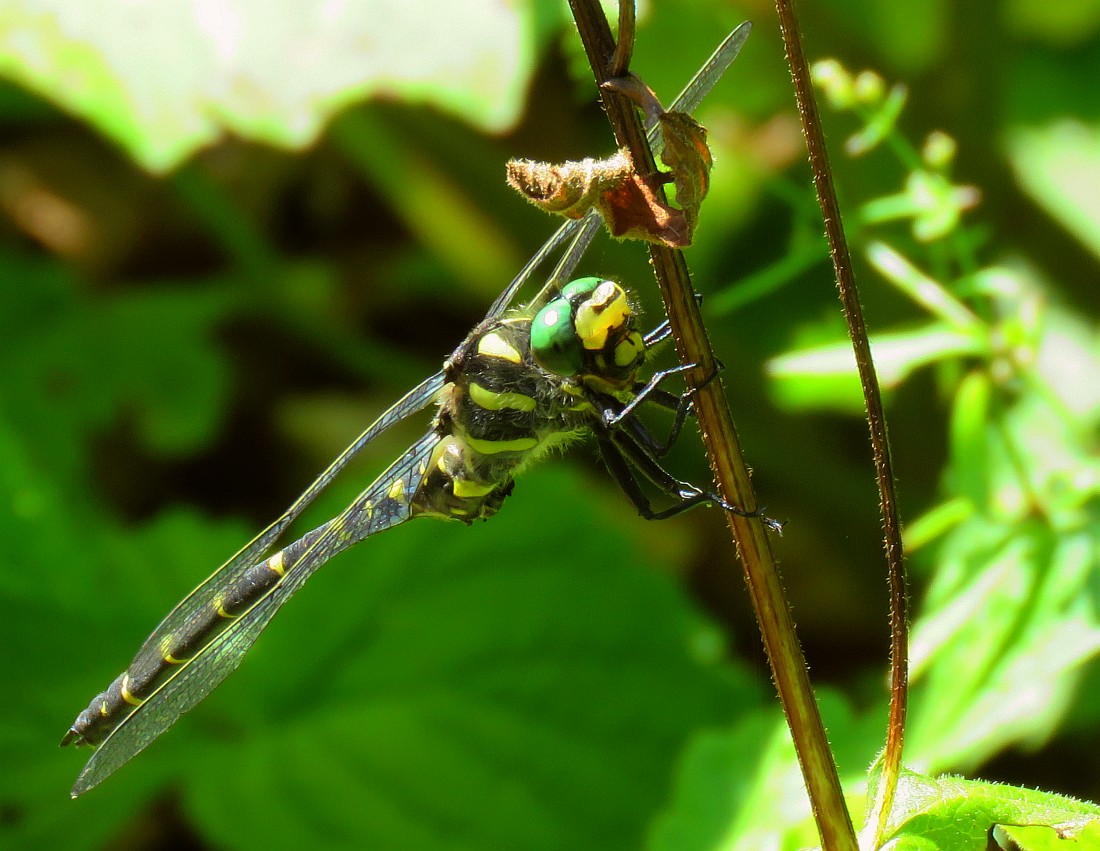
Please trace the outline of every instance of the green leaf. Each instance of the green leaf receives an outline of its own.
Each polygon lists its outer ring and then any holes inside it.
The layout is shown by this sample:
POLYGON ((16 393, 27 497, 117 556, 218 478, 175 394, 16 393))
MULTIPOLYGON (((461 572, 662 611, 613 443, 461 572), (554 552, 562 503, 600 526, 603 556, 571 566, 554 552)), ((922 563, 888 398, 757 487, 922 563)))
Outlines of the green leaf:
POLYGON ((204 443, 217 427, 228 390, 228 375, 223 356, 212 343, 213 329, 234 303, 234 295, 224 286, 165 288, 82 304, 78 280, 59 276, 42 265, 11 256, 0 258, 0 273, 25 285, 0 289, 0 314, 4 314, 12 345, 0 353, 0 388, 7 398, 21 400, 9 413, 29 435, 55 443, 48 463, 56 469, 77 464, 85 432, 101 428, 123 411, 133 416, 139 436, 152 448, 181 453, 204 443))
POLYGON ((996 826, 1007 826, 1009 834, 1015 834, 1018 827, 1029 827, 1023 850, 1094 847, 1074 841, 1090 835, 1095 837, 1100 826, 1100 807, 1063 796, 998 784, 947 777, 931 778, 907 772, 901 776, 883 851, 986 851, 990 846, 990 835, 996 826))
POLYGON ((1006 24, 1014 30, 1028 36, 1036 36, 1056 46, 1081 44, 1091 39, 1100 27, 1100 0, 1068 0, 1055 4, 1050 4, 1041 0, 1008 0, 1003 11, 1006 24))
POLYGON ((907 740, 909 758, 933 766, 974 767, 1010 742, 1023 742, 1036 747, 1049 736, 1068 708, 1086 663, 1100 651, 1100 631, 1087 590, 1098 565, 1097 544, 1088 530, 1059 534, 1040 522, 998 524, 977 515, 959 525, 942 540, 937 570, 922 615, 914 627, 911 642, 913 696, 907 740))
MULTIPOLYGON (((771 388, 777 402, 793 409, 824 407, 852 413, 864 411, 864 404, 850 342, 844 341, 791 352, 772 359, 766 368, 772 380, 771 388)), ((960 333, 941 323, 935 323, 913 331, 878 334, 871 338, 872 353, 881 386, 886 389, 897 387, 914 371, 928 364, 974 350, 977 344, 973 336, 960 333)))
MULTIPOLYGON (((694 737, 678 769, 674 794, 668 806, 655 822, 647 846, 648 851, 705 851, 718 848, 734 851, 756 851, 762 848, 804 848, 819 841, 787 725, 777 704, 748 714, 729 728, 703 731, 694 737)), ((857 787, 880 739, 883 715, 869 712, 858 718, 844 698, 828 690, 820 690, 818 699, 833 753, 848 787, 857 787)), ((850 803, 858 808, 859 800, 850 803)))
MULTIPOLYGON (((415 522, 365 542, 324 570, 281 614, 238 673, 167 737, 187 744, 170 755, 183 772, 187 811, 205 834, 235 848, 263 848, 310 836, 327 835, 337 844, 391 848, 638 848, 644 824, 665 796, 673 761, 691 731, 759 705, 761 687, 747 675, 732 676, 709 649, 722 644, 711 628, 690 611, 672 583, 658 573, 596 499, 589 498, 574 474, 547 471, 524 477, 505 510, 486 527, 415 522), (549 525, 545 506, 572 504, 567 517, 549 525), (276 817, 268 817, 273 796, 285 802, 276 817)), ((158 759, 156 746, 140 759, 158 759)))
POLYGON ((354 101, 383 95, 448 110, 487 130, 501 131, 515 120, 533 63, 532 16, 527 6, 479 0, 439 4, 428 14, 414 14, 394 0, 336 4, 315 0, 236 0, 215 4, 186 0, 167 0, 151 5, 105 0, 92 4, 52 0, 15 0, 0 10, 0 72, 93 124, 149 169, 166 170, 226 132, 283 146, 300 147, 313 142, 330 116, 354 101))
POLYGON ((950 442, 952 458, 951 473, 952 491, 967 499, 974 505, 982 507, 988 505, 989 491, 992 486, 990 468, 990 442, 997 437, 990 434, 989 413, 993 389, 987 373, 976 371, 964 377, 957 388, 950 424, 950 442))
POLYGON ((935 62, 947 45, 951 5, 945 0, 937 0, 904 6, 895 6, 867 0, 850 0, 845 5, 845 24, 859 33, 884 58, 913 75, 935 62))
POLYGON ((1010 160, 1022 188, 1057 221, 1095 254, 1100 254, 1100 177, 1100 127, 1072 119, 1064 119, 1036 128, 1017 128, 1008 135, 1007 147, 1010 160))

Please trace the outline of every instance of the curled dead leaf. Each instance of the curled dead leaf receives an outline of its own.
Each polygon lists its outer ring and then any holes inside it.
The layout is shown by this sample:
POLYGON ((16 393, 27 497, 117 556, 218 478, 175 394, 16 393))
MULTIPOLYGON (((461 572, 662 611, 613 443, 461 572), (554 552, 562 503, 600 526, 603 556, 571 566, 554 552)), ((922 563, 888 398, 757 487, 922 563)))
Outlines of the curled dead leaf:
POLYGON ((671 171, 648 175, 639 174, 626 150, 620 150, 610 157, 553 164, 528 160, 512 160, 507 165, 507 182, 533 204, 546 212, 578 220, 593 208, 599 211, 612 235, 621 239, 639 239, 679 248, 690 246, 698 218, 699 208, 709 189, 709 176, 713 161, 706 139, 706 129, 684 112, 664 112, 652 91, 631 74, 603 85, 630 98, 651 119, 657 121, 663 144, 662 161, 671 171), (663 198, 662 186, 670 182, 676 187, 676 207, 663 198))

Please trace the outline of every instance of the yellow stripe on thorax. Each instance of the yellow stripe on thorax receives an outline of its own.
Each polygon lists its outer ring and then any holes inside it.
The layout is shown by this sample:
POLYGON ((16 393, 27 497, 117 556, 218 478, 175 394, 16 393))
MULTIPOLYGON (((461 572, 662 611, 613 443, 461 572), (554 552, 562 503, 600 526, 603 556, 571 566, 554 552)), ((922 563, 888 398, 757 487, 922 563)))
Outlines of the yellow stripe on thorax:
POLYGON ((497 485, 481 483, 468 479, 457 478, 453 480, 453 492, 456 497, 464 499, 468 498, 485 496, 492 492, 497 485))
POLYGON ((485 455, 496 454, 506 452, 519 452, 528 451, 535 448, 539 442, 538 437, 527 437, 508 440, 493 440, 465 437, 466 444, 479 453, 485 455))
POLYGON ((490 390, 472 381, 469 386, 469 394, 472 401, 484 410, 495 411, 510 409, 525 412, 533 411, 537 404, 535 398, 516 392, 499 392, 490 390))
POLYGON ((502 336, 494 331, 482 336, 478 343, 477 350, 478 354, 501 359, 517 364, 522 363, 522 354, 502 336))

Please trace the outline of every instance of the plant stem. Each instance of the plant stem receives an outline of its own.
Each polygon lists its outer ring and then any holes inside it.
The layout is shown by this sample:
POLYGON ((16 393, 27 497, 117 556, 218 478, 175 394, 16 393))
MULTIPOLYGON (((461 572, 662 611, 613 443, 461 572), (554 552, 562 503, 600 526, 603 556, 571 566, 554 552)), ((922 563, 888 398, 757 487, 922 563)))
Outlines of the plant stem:
POLYGON ((886 744, 874 806, 867 819, 867 829, 874 830, 868 840, 869 847, 877 848, 881 845, 901 769, 908 690, 908 608, 906 576, 886 423, 849 252, 844 232, 808 67, 803 52, 796 16, 789 0, 775 0, 817 193, 823 216, 839 293, 855 355, 865 401, 882 511, 890 602, 891 649, 890 670, 890 704, 886 744))
MULTIPOLYGON (((851 851, 857 848, 854 834, 796 633, 779 580, 764 526, 760 519, 726 514, 743 569, 775 681, 786 714, 824 848, 851 851)), ((720 380, 704 381, 715 372, 715 359, 705 331, 683 253, 665 246, 650 244, 650 254, 681 362, 697 364, 693 383, 695 410, 721 496, 731 504, 749 507, 757 504, 720 380)), ((570 0, 572 11, 598 85, 609 78, 609 62, 617 49, 597 0, 570 0)), ((606 90, 601 97, 619 145, 628 149, 639 174, 655 174, 656 166, 638 115, 629 100, 606 90)))

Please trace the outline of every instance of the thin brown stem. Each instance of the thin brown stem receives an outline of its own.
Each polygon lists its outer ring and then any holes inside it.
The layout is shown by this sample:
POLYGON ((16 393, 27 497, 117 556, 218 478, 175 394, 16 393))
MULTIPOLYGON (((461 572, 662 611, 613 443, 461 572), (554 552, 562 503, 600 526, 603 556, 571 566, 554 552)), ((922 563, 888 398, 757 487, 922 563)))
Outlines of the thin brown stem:
POLYGON ((619 3, 618 38, 609 68, 609 77, 620 77, 626 73, 630 65, 635 39, 635 27, 636 19, 634 2, 631 0, 619 3))
POLYGON ((907 584, 887 427, 849 252, 844 232, 808 67, 803 52, 796 16, 789 0, 775 0, 812 169, 815 187, 822 211, 840 297, 855 354, 866 406, 877 481, 880 493, 888 574, 891 637, 890 702, 887 736, 877 797, 868 825, 874 824, 873 847, 879 847, 882 843, 902 764, 903 738, 908 696, 908 615, 907 584))
MULTIPOLYGON (((855 837, 794 626, 780 583, 764 526, 759 518, 746 518, 727 512, 727 519, 744 569, 744 573, 780 698, 787 717, 824 848, 839 851, 857 851, 855 837)), ((681 362, 698 364, 693 377, 695 410, 721 496, 734 505, 756 507, 757 503, 720 380, 704 381, 713 374, 715 363, 682 252, 661 245, 648 246, 681 362)), ((612 76, 610 62, 616 50, 608 24, 596 0, 570 0, 570 5, 598 85, 612 76)), ((652 174, 656 167, 637 113, 629 101, 614 92, 605 91, 602 100, 619 145, 628 149, 639 174, 652 174)))

